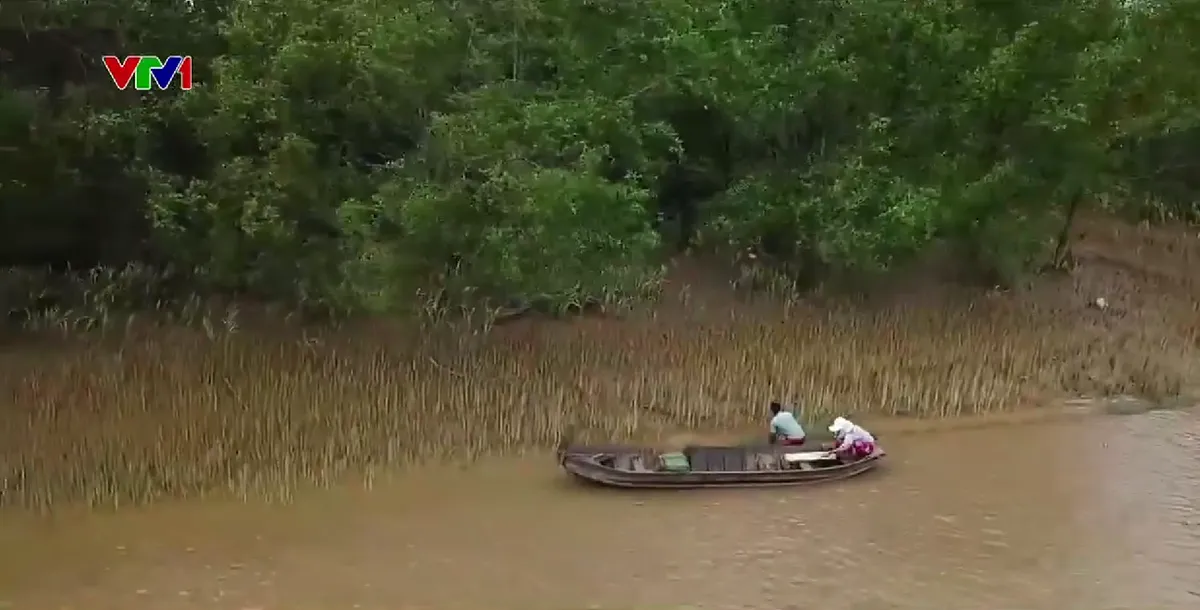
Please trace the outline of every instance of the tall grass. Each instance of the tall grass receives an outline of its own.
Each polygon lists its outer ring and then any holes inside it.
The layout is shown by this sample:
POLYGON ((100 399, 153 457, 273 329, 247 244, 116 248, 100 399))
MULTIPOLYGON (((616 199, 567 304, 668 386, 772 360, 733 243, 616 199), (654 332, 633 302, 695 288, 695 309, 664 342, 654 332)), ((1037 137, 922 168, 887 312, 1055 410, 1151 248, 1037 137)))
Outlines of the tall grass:
POLYGON ((1141 255, 1160 264, 1158 271, 1100 260, 1084 247, 1080 265, 1070 276, 1046 277, 1019 291, 1004 293, 914 287, 871 303, 746 300, 714 305, 690 288, 675 291, 675 302, 616 318, 593 317, 570 321, 519 321, 479 333, 375 321, 315 329, 280 322, 244 321, 241 311, 194 308, 192 325, 124 321, 82 335, 71 328, 69 314, 38 317, 40 339, 12 338, 0 358, 0 504, 43 510, 74 504, 109 506, 212 493, 284 500, 299 485, 328 484, 348 476, 371 478, 388 469, 425 460, 471 459, 481 455, 552 446, 568 425, 595 439, 637 440, 684 429, 741 427, 763 419, 765 403, 773 397, 796 401, 811 421, 845 413, 937 417, 1002 411, 1076 394, 1135 394, 1158 398, 1182 393, 1200 381, 1200 292, 1189 274, 1164 271, 1162 260, 1191 260, 1200 246, 1186 240, 1173 242, 1175 259, 1141 255), (1088 305, 1098 296, 1112 303, 1105 311, 1088 305))

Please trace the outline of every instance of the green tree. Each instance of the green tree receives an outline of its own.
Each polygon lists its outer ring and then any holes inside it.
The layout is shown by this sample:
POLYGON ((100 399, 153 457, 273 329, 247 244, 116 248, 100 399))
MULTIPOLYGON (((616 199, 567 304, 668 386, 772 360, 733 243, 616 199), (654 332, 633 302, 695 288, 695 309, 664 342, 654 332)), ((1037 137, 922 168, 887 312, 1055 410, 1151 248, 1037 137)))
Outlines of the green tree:
POLYGON ((430 297, 444 303, 532 302, 556 306, 643 296, 660 276, 667 216, 700 248, 729 253, 754 252, 792 276, 814 280, 838 270, 884 269, 937 243, 952 243, 991 278, 1012 277, 1064 253, 1070 220, 1080 205, 1105 198, 1136 214, 1186 216, 1195 206, 1191 175, 1200 95, 1200 17, 1186 0, 1135 3, 1107 0, 1041 3, 882 0, 569 2, 562 0, 415 2, 392 7, 362 0, 222 0, 156 4, 127 0, 106 4, 59 0, 19 14, 0 13, 9 33, 87 32, 68 55, 50 38, 32 51, 4 37, 10 59, 0 94, 0 191, 11 260, 146 260, 183 269, 207 287, 344 310, 398 311, 430 297), (191 93, 118 94, 95 60, 100 53, 192 54, 199 84, 191 93), (120 251, 97 256, 96 218, 124 231, 120 251))

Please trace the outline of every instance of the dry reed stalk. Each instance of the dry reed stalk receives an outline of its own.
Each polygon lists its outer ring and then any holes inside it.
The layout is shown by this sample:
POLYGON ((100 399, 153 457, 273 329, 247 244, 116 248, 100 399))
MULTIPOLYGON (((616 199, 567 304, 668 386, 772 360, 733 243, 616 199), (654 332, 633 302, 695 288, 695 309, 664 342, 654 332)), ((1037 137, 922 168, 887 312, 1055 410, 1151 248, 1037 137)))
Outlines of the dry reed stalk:
MULTIPOLYGON (((842 412, 931 417, 998 412, 1064 395, 1129 393, 1163 398, 1200 381, 1200 286, 1153 254, 1142 254, 1162 273, 1136 274, 1129 266, 1085 262, 1070 276, 1041 278, 1027 289, 997 296, 959 291, 926 298, 918 295, 882 306, 822 306, 762 301, 708 311, 690 292, 685 310, 646 312, 626 318, 511 324, 481 336, 413 332, 400 325, 286 334, 258 331, 160 329, 152 333, 114 333, 104 340, 71 339, 51 347, 24 347, 0 354, 0 504, 43 510, 66 504, 109 506, 212 493, 285 500, 297 485, 323 484, 417 461, 468 458, 488 453, 552 446, 568 423, 595 439, 624 440, 683 429, 739 427, 763 419, 763 405, 774 396, 798 401, 809 420, 823 420, 842 412), (1085 306, 1098 295, 1114 302, 1111 312, 1085 306)), ((1200 248, 1196 243, 1155 237, 1192 257, 1200 248)))

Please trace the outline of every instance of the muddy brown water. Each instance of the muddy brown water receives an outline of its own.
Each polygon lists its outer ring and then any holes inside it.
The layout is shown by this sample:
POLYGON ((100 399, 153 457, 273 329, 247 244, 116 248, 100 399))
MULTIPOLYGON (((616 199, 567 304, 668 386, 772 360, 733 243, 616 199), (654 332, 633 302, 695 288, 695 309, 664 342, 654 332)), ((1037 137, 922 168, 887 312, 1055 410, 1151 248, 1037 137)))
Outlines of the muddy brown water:
POLYGON ((198 501, 104 514, 36 518, 8 515, 0 527, 0 608, 19 609, 360 609, 800 608, 818 604, 828 610, 914 609, 1061 610, 1171 609, 1200 608, 1200 412, 1194 410, 887 437, 890 466, 851 482, 807 489, 636 493, 596 490, 568 483, 544 457, 502 461, 466 470, 427 471, 366 489, 313 492, 284 507, 198 501))

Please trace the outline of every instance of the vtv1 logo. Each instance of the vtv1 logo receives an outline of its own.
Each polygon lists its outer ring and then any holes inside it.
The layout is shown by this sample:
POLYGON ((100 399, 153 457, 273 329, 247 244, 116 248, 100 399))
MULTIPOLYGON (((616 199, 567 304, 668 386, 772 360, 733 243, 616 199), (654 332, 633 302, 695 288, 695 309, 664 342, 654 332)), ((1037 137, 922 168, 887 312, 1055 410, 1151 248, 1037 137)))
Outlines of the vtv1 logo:
POLYGON ((157 56, 135 55, 122 58, 115 56, 103 56, 103 62, 116 87, 123 91, 127 89, 132 81, 135 91, 150 91, 155 86, 162 91, 168 89, 178 74, 178 87, 185 91, 191 90, 193 85, 191 56, 167 56, 164 61, 157 56))

